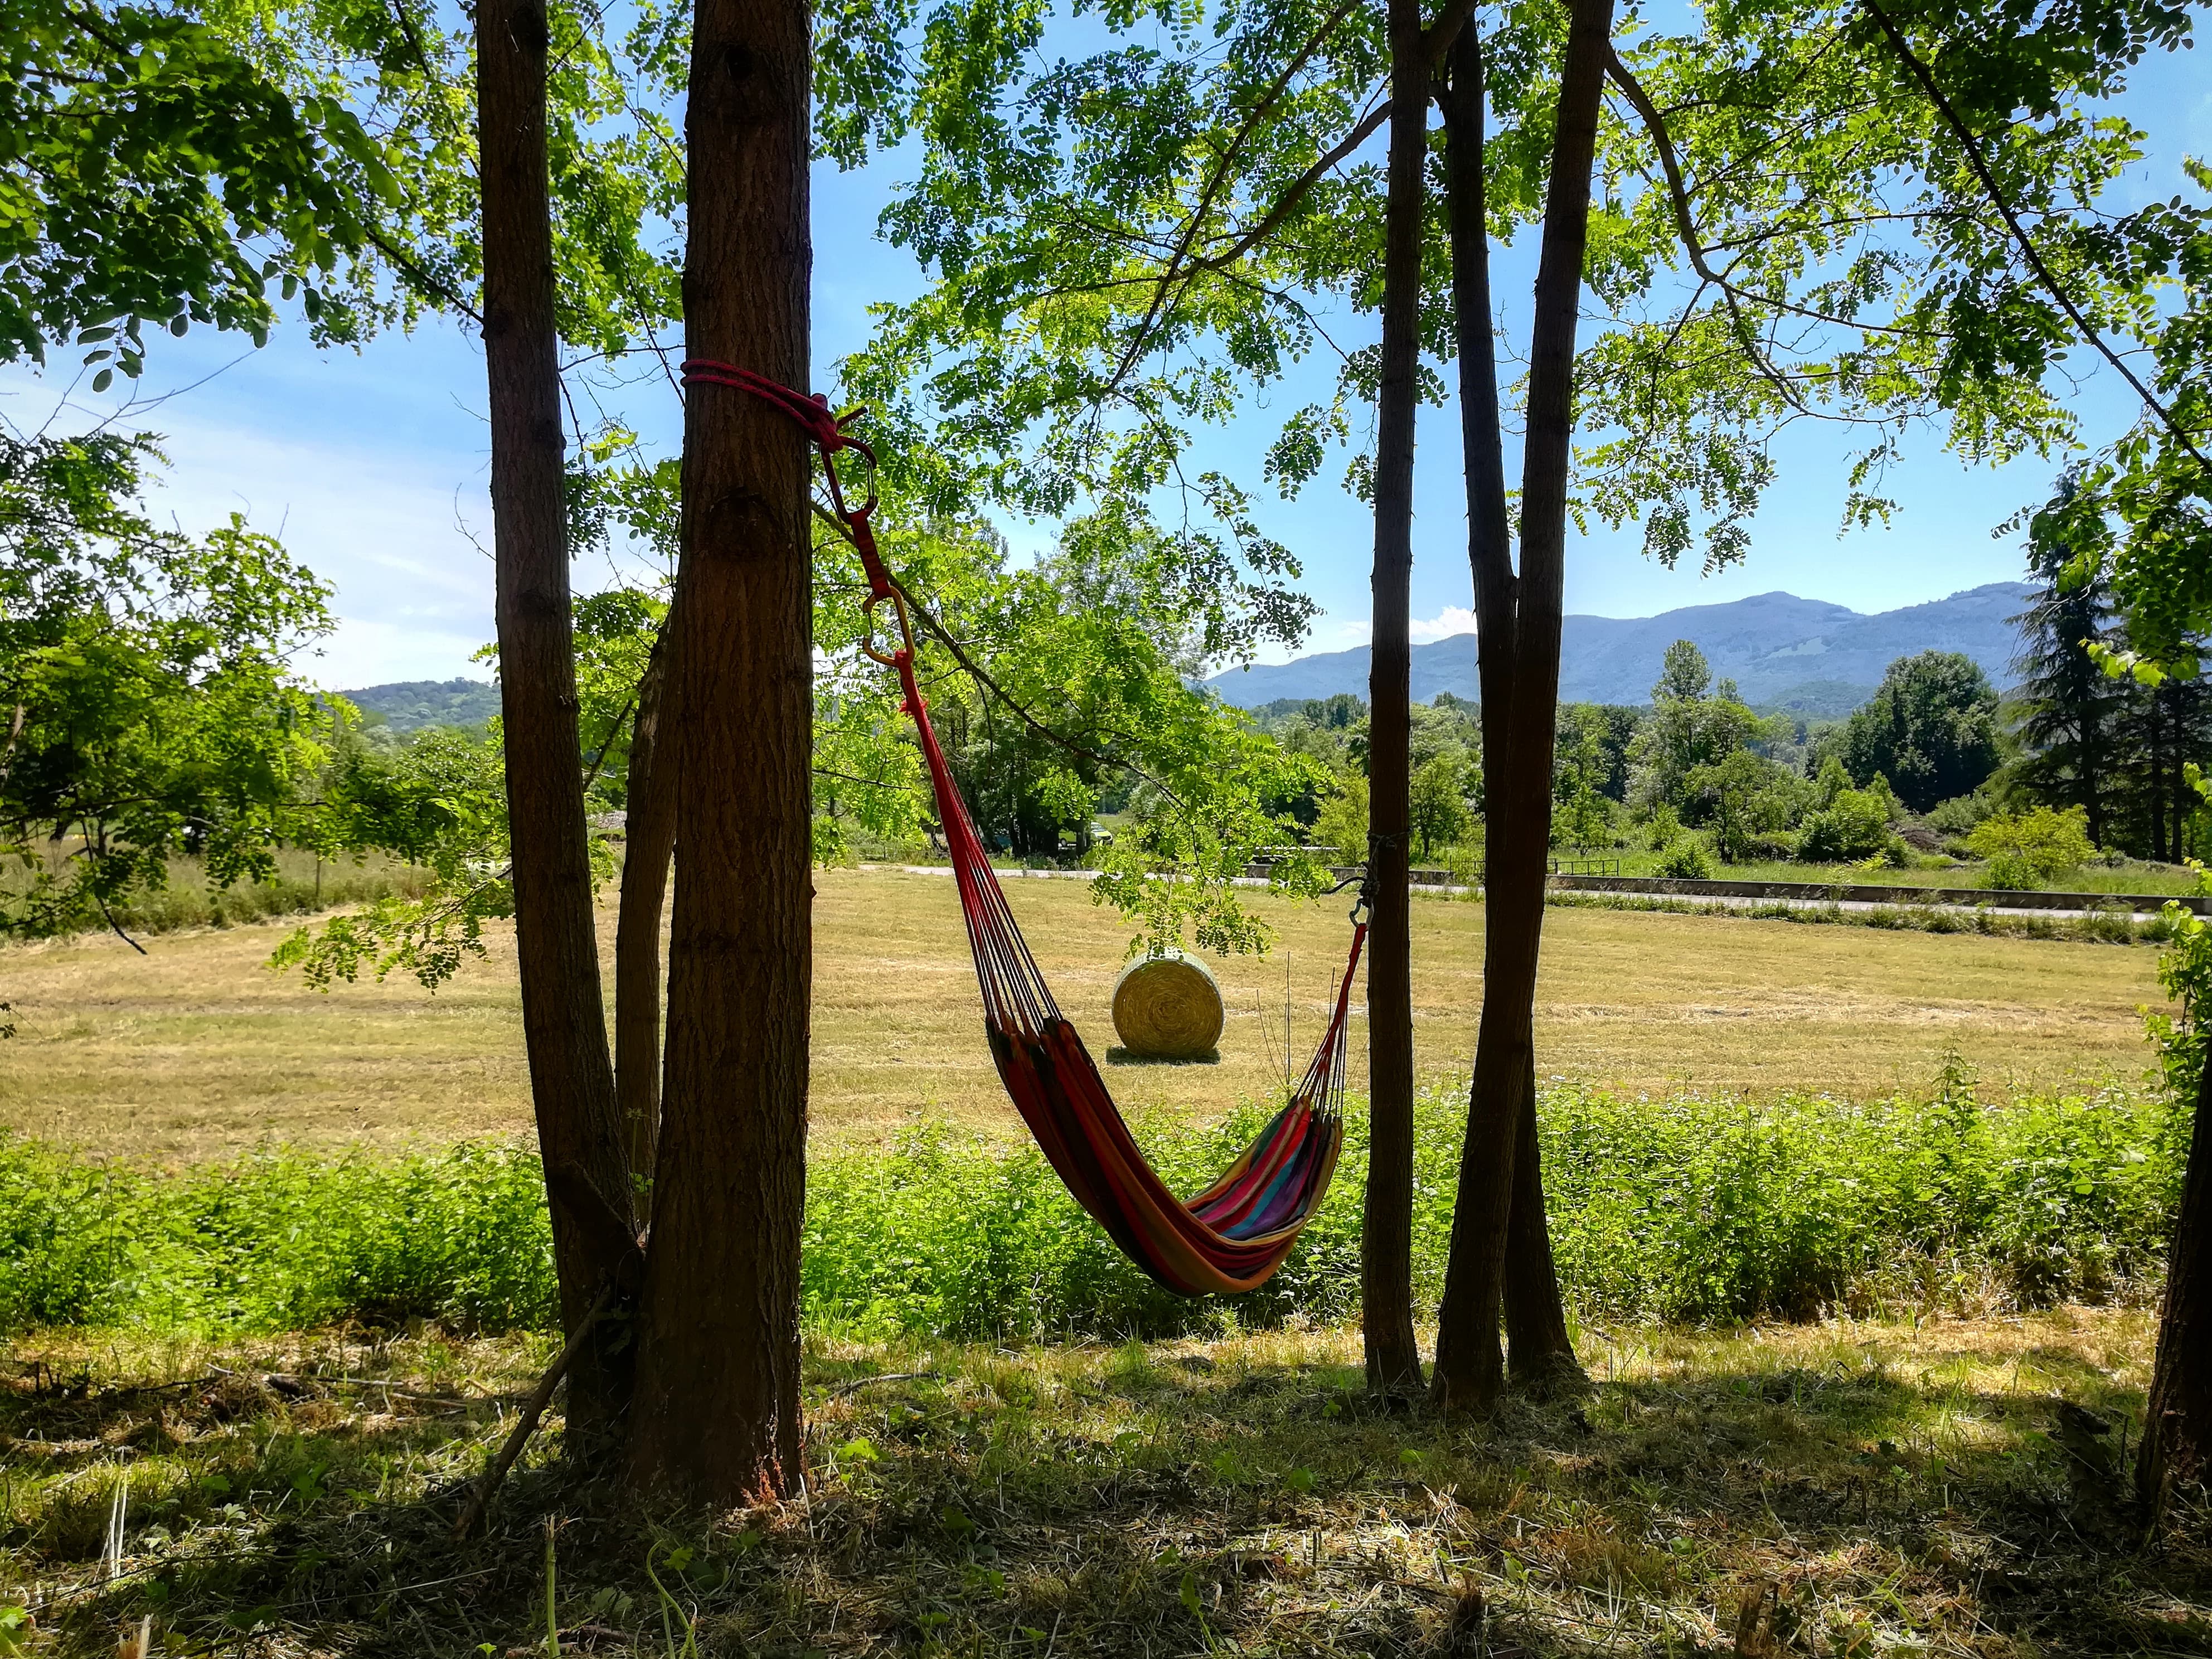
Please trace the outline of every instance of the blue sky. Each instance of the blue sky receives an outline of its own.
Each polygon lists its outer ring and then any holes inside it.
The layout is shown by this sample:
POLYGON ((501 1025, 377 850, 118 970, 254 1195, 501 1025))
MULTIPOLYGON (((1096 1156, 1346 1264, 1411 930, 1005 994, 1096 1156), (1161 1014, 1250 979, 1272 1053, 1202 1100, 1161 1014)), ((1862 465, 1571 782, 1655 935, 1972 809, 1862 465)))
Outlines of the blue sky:
MULTIPOLYGON (((242 511, 335 586, 341 626, 308 672, 333 687, 486 672, 469 657, 493 633, 483 364, 477 343, 453 325, 441 322, 351 351, 316 352, 297 325, 281 330, 263 351, 206 331, 157 347, 127 426, 162 434, 172 464, 152 505, 195 531, 242 511)), ((1893 609, 2021 574, 2018 542, 1990 532, 2022 505, 2042 498, 2057 463, 2028 457, 2000 469, 1966 470, 1929 441, 1911 445, 1886 485, 1900 507, 1891 527, 1838 537, 1845 443, 1837 434, 1805 428, 1784 440, 1780 480, 1756 522, 1747 564, 1708 579, 1689 566, 1669 573, 1644 557, 1638 532, 1596 530, 1569 549, 1568 610, 1625 617, 1779 589, 1866 611, 1893 609)), ((902 173, 896 152, 855 175, 820 167, 815 180, 814 334, 817 382, 866 335, 868 304, 915 293, 921 278, 908 258, 874 240, 875 217, 902 173)), ((1307 588, 1325 609, 1304 650, 1339 649, 1366 638, 1372 524, 1364 506, 1335 486, 1340 463, 1293 504, 1267 501, 1262 522, 1304 560, 1307 588)), ((1470 629, 1455 408, 1421 411, 1413 587, 1417 638, 1470 629)), ((2151 154, 2124 188, 2130 198, 2174 192, 2181 155, 2212 155, 2212 89, 2190 53, 2143 69, 2125 107, 2151 134, 2151 154)), ((96 398, 67 379, 0 370, 0 406, 18 426, 82 427, 114 414, 123 390, 96 398)), ((1204 460, 1259 484, 1258 459, 1281 413, 1324 388, 1333 370, 1314 362, 1233 427, 1207 437, 1204 460)), ((2109 436, 2133 415, 2106 375, 2085 381, 2080 404, 2091 440, 2109 436)), ((672 395, 647 390, 630 415, 642 432, 674 434, 672 395)), ((1526 292, 1533 248, 1508 254, 1498 277, 1504 303, 1526 292)), ((610 585, 616 574, 604 561, 585 559, 575 574, 580 592, 610 585)), ((1375 319, 1339 315, 1334 331, 1355 345, 1372 337, 1375 319)), ((1007 525, 1016 548, 1043 544, 1050 526, 1007 525)))

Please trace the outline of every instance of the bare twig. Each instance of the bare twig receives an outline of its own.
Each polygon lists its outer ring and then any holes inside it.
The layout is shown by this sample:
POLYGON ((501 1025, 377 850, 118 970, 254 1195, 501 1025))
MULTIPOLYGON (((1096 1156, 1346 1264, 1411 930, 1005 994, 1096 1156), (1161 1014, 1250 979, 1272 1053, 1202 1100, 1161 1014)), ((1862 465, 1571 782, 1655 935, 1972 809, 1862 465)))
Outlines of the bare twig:
POLYGON ((517 1424, 453 1524, 451 1535, 457 1540, 465 1537, 486 1512, 500 1485, 534 1433, 555 1390, 569 1369, 615 1293, 616 1283, 611 1276, 525 1405, 517 1424))

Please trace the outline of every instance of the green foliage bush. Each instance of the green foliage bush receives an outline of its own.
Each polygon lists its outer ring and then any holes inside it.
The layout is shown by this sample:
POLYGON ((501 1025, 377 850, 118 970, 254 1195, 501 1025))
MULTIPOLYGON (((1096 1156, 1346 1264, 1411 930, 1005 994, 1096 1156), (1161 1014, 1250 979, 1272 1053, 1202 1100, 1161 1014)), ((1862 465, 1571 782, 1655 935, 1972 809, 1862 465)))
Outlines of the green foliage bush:
POLYGON ((2040 805, 2028 811, 1991 817, 1976 826, 1966 840, 1971 853, 1989 861, 1984 879, 1988 888, 2004 890, 2026 890, 2037 887, 2086 863, 2094 850, 2087 836, 2085 811, 2078 806, 2060 811, 2040 805))
POLYGON ((464 1328, 545 1323, 556 1307, 540 1171, 535 1159, 516 1152, 465 1146, 436 1157, 332 1160, 287 1152, 169 1177, 75 1162, 32 1145, 0 1142, 0 1329, 53 1324, 127 1324, 152 1329, 289 1329, 351 1319, 430 1318, 464 1328))
MULTIPOLYGON (((1808 1095, 1762 1104, 1694 1097, 1652 1101, 1559 1086, 1542 1100, 1543 1153, 1560 1275, 1573 1304, 1590 1316, 1703 1321, 1808 1315, 1832 1304, 1936 1306, 1967 1297, 2014 1304, 2142 1293, 2154 1282, 2188 1139, 2187 1109, 2118 1091, 1981 1106, 1955 1075, 1933 1097, 1856 1104, 1808 1095)), ((277 1330, 337 1322, 429 1319, 466 1329, 546 1324, 556 1304, 538 1167, 525 1152, 477 1147, 386 1161, 276 1155, 167 1177, 91 1166, 19 1141, 0 1144, 0 1327, 128 1324, 144 1329, 277 1330)), ((1227 1302, 1176 1298, 1146 1279, 1079 1210, 1034 1148, 1007 1152, 936 1127, 893 1147, 818 1155, 810 1168, 802 1283, 810 1322, 866 1331, 999 1339, 1182 1333, 1293 1318, 1335 1322, 1357 1311, 1365 1126, 1355 1110, 1342 1164, 1325 1204, 1279 1276, 1260 1292, 1227 1302)), ((1419 1105, 1414 1247, 1417 1295, 1431 1302, 1441 1288, 1465 1103, 1462 1089, 1427 1093, 1419 1105)), ((1212 1128, 1156 1130, 1143 1136, 1160 1170, 1178 1191, 1203 1185, 1260 1126, 1254 1107, 1212 1128)))
POLYGON ((1663 849, 1655 866, 1659 876, 1680 879, 1707 880, 1714 878, 1717 866, 1710 845, 1702 836, 1688 834, 1663 849))
POLYGON ((1799 840, 1799 857, 1811 862, 1856 861, 1887 853, 1899 843, 1889 827, 1889 798, 1879 789, 1843 788, 1836 792, 1830 805, 1806 817, 1799 840))

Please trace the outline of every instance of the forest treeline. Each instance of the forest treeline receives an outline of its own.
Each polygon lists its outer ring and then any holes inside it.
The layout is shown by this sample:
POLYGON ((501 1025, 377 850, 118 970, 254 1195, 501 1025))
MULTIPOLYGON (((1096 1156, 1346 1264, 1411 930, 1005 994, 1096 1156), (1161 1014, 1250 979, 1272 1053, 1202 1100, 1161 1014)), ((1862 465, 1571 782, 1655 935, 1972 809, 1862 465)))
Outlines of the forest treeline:
MULTIPOLYGON (((109 438, 88 444, 7 441, 18 545, 42 555, 9 562, 11 676, 19 708, 0 804, 40 859, 15 865, 0 911, 7 932, 34 937, 160 915, 172 879, 292 891, 289 908, 322 895, 278 866, 287 848, 342 866, 369 857, 424 869, 468 896, 459 930, 405 965, 441 978, 503 904, 497 873, 507 811, 500 722, 465 681, 423 690, 398 717, 362 713, 294 672, 300 648, 330 626, 327 589, 271 538, 237 522, 201 539, 158 529, 137 502, 151 446, 109 438)), ((1555 722, 1551 843, 1563 855, 1648 851, 1657 873, 1702 877, 1727 864, 1986 861, 1990 885, 2028 887, 2097 855, 2173 862, 2203 853, 2209 822, 2190 771, 2212 755, 2212 695, 2200 678, 2112 676, 2097 655, 2126 642, 2106 585, 2070 581, 2063 547, 2036 550, 2041 580, 2022 615, 2018 685, 2002 696, 1971 658, 1933 649, 1894 661, 1870 701, 1838 722, 1755 711, 1686 640, 1672 646, 1645 706, 1559 705, 1555 722)), ((1183 777, 1205 771, 1218 804, 1221 868, 1287 842, 1354 864, 1366 855, 1369 706, 1351 694, 1236 711, 1188 684, 1209 624, 1202 605, 1177 611, 1085 561, 1081 540, 1029 568, 1012 566, 994 538, 935 527, 915 541, 951 570, 940 623, 958 631, 966 659, 938 678, 932 708, 978 825, 1007 857, 1097 862, 1122 832, 1147 857, 1166 851, 1141 834, 1170 786, 1142 763, 1115 764, 1132 727, 1179 746, 1183 777)), ((913 738, 847 649, 824 658, 817 697, 814 853, 823 862, 927 850, 938 840, 913 738)), ((653 592, 625 587, 579 600, 575 633, 587 796, 603 833, 629 805, 630 714, 668 606, 653 592)), ((1481 861, 1486 799, 1480 706, 1448 693, 1410 710, 1411 820, 1419 856, 1471 872, 1481 861)), ((319 972, 355 972, 376 951, 376 914, 296 948, 319 972)), ((394 919, 423 902, 421 881, 332 882, 331 898, 389 900, 394 919)))

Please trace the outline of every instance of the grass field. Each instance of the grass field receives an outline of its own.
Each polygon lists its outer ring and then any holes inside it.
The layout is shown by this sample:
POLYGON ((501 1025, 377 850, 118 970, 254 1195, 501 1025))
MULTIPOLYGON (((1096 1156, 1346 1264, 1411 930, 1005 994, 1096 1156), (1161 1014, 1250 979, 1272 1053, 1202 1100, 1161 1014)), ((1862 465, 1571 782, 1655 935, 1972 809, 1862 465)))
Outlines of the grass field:
MULTIPOLYGON (((0 1053, 0 1126, 89 1151, 179 1161, 228 1154, 264 1142, 390 1146, 527 1130, 526 1094, 511 935, 495 933, 489 957, 433 998, 410 981, 339 988, 326 998, 264 966, 284 926, 253 925, 166 934, 142 958, 111 937, 0 949, 0 999, 14 1003, 19 1033, 0 1053)), ((1698 916, 1561 909, 1550 914, 1538 1033, 1540 1066, 1550 1074, 1633 1090, 1766 1092, 1814 1088, 1862 1097, 1923 1085, 1954 1047, 1982 1072, 1984 1094, 2139 1077, 2147 1061, 2137 1007, 2158 999, 2151 950, 1698 916)), ((834 869, 817 873, 814 1118, 817 1134, 848 1141, 880 1140, 926 1115, 1014 1135, 984 1044, 952 883, 942 878, 834 869)), ((1212 1116, 1281 1080, 1286 983, 1294 1065, 1315 1038, 1346 939, 1341 898, 1305 907, 1259 899, 1281 935, 1273 956, 1219 967, 1230 1018, 1217 1065, 1107 1064, 1109 1082, 1127 1108, 1212 1116)), ((1108 1002, 1129 933, 1075 880, 1011 882, 1011 901, 1065 1008, 1103 1057, 1113 1042, 1108 1002)), ((1419 1064, 1429 1077, 1464 1068, 1470 1054, 1480 983, 1481 906, 1423 897, 1413 906, 1419 1064)))
POLYGON ((1735 1654, 1748 1659, 2203 1653, 2208 1556, 2195 1525, 2141 1550, 2124 1528, 2109 1470, 2140 1400, 2149 1348, 2142 1313, 2067 1310, 2024 1319, 1814 1324, 1747 1331, 1583 1330, 1591 1393, 1548 1403, 1516 1399, 1483 1424, 1380 1412, 1364 1398, 1356 1334, 1289 1330, 1214 1342, 1007 1349, 811 1337, 805 1363, 806 1495, 706 1520, 648 1512, 563 1473, 548 1434, 506 1488, 486 1537, 456 1545, 447 1522, 549 1351, 544 1340, 337 1331, 225 1347, 55 1336, 8 1346, 0 1429, 16 1454, 0 1498, 0 1602, 27 1602, 37 1653, 160 1653, 527 1655, 944 1654, 1558 1656, 1735 1654))

